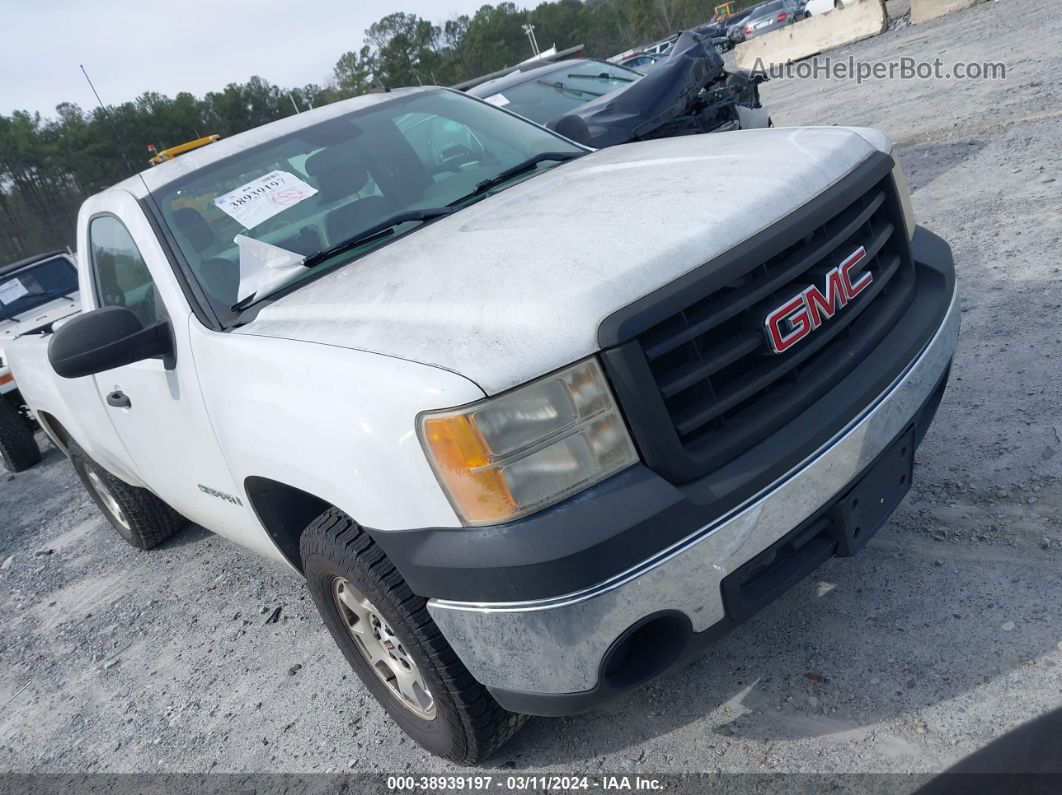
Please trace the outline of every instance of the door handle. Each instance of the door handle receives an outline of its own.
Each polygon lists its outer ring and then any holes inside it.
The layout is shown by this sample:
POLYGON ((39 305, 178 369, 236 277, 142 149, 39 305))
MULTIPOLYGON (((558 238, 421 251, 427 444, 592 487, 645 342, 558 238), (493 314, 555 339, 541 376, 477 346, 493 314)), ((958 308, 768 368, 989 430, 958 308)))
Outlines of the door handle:
POLYGON ((131 401, 127 395, 120 390, 115 390, 108 395, 106 399, 109 406, 120 408, 131 408, 131 401))

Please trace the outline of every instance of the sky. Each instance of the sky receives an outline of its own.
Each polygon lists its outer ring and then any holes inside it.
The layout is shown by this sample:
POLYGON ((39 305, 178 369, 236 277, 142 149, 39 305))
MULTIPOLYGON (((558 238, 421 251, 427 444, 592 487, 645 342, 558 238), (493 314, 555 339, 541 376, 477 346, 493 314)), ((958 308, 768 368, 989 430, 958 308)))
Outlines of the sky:
POLYGON ((130 0, 0 0, 0 113, 6 114, 15 109, 37 111, 49 118, 57 104, 68 100, 87 110, 97 104, 78 66, 83 64, 105 104, 117 104, 153 90, 171 96, 186 90, 198 96, 257 75, 284 87, 328 82, 337 58, 346 51, 360 49, 367 26, 395 10, 415 13, 438 24, 461 13, 472 13, 489 0, 214 0, 205 3, 183 0, 162 4, 130 0))

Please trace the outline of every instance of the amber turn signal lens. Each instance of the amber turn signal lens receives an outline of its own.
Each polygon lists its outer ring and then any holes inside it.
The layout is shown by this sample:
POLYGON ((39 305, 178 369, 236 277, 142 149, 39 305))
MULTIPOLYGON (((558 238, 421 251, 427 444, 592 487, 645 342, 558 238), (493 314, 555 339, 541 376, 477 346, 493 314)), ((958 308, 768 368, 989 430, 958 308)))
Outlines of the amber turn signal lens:
POLYGON ((477 524, 503 521, 515 512, 515 503, 500 471, 490 467, 489 455, 481 437, 473 427, 468 415, 451 415, 446 417, 427 419, 423 427, 424 439, 431 453, 438 475, 454 501, 460 506, 466 521, 477 524))

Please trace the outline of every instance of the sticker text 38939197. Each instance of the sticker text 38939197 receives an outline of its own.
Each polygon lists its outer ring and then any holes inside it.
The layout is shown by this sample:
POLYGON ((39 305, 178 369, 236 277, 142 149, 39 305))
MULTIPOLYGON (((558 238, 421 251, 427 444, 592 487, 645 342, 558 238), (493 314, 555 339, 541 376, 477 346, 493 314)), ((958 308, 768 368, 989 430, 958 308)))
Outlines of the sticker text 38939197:
POLYGON ((316 189, 291 173, 285 171, 275 170, 215 199, 213 204, 240 223, 245 229, 251 229, 290 207, 316 194, 316 189))

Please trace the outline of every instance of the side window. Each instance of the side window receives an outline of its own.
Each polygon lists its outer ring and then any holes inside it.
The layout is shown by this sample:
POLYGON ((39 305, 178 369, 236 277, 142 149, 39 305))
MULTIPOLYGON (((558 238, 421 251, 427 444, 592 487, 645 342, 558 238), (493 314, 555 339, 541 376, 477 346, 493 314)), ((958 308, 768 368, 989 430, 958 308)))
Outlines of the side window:
POLYGON ((114 216, 104 215, 96 218, 90 223, 89 238, 93 275, 99 306, 123 306, 132 310, 145 327, 159 322, 165 314, 157 298, 155 286, 146 263, 125 226, 114 216))

